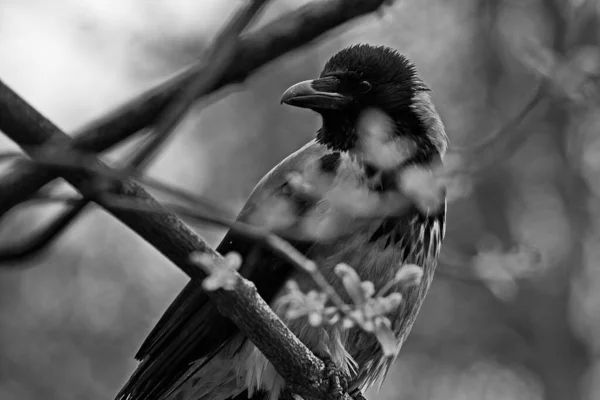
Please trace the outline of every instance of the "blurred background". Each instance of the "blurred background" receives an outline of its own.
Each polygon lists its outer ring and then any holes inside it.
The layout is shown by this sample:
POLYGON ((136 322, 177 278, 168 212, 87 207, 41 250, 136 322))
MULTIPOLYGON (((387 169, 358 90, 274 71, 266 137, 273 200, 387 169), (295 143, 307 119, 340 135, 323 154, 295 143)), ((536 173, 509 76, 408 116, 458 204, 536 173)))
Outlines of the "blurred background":
MULTIPOLYGON (((303 109, 279 106, 280 95, 292 83, 317 76, 326 59, 344 46, 358 42, 390 45, 411 58, 430 87, 454 147, 463 147, 486 139, 520 112, 533 95, 539 78, 552 83, 547 96, 510 133, 510 145, 495 150, 492 167, 478 169, 463 181, 449 208, 447 239, 436 278, 415 327, 381 390, 367 393, 368 400, 600 399, 600 145, 597 85, 600 68, 600 3, 596 0, 402 0, 382 12, 359 19, 261 69, 241 85, 228 88, 203 108, 195 107, 149 171, 153 176, 180 184, 237 212, 258 180, 281 159, 310 139, 318 129, 318 117, 303 109)), ((151 247, 104 212, 91 208, 47 251, 21 268, 0 269, 0 400, 92 400, 111 399, 136 365, 133 356, 152 326, 188 279, 151 247)), ((201 0, 0 0, 0 78, 68 133, 193 62, 240 1, 201 0)), ((2 221, 0 239, 5 244, 26 236, 52 212, 51 207, 26 208, 2 221)), ((307 1, 274 0, 257 26, 307 1)), ((214 246, 225 232, 207 227, 195 227, 214 246)), ((1 134, 0 149, 15 148, 1 134)))

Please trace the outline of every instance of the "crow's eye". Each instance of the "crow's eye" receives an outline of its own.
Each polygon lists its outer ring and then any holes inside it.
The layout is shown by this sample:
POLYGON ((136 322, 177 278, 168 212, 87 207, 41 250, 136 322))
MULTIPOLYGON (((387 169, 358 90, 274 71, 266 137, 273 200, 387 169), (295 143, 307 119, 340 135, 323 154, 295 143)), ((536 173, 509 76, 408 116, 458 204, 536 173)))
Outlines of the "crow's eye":
POLYGON ((361 81, 358 85, 358 89, 360 93, 366 93, 370 91, 372 86, 371 85, 369 82, 365 81, 361 81))

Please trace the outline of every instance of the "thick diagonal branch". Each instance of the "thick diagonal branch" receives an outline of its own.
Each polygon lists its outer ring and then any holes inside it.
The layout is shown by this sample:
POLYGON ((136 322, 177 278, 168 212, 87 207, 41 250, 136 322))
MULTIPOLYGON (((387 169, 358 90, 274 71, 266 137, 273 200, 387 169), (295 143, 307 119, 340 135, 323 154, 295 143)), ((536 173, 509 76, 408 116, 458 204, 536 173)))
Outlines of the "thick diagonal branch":
MULTIPOLYGON (((217 291, 209 294, 221 311, 237 325, 270 360, 279 372, 299 391, 307 390, 308 398, 321 398, 315 393, 320 393, 322 362, 317 358, 297 339, 277 317, 259 295, 254 287, 250 282, 240 279, 235 291, 217 291)), ((176 215, 167 211, 139 185, 130 181, 117 182, 113 189, 116 194, 133 198, 153 212, 145 212, 126 210, 108 203, 102 205, 118 219, 133 230, 161 252, 189 276, 200 281, 206 277, 203 271, 197 266, 190 262, 190 253, 203 252, 218 256, 215 252, 176 215)), ((93 196, 93 187, 89 184, 94 180, 88 174, 71 170, 63 174, 65 179, 85 195, 93 196)), ((59 131, 59 136, 65 134, 59 131)))

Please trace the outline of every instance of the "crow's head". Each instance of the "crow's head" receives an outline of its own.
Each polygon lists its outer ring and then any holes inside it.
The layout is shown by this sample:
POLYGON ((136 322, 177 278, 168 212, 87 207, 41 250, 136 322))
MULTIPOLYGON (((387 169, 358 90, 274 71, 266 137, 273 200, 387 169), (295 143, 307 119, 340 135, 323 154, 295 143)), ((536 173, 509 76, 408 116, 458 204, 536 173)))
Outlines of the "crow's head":
POLYGON ((357 141, 357 123, 362 112, 371 108, 381 110, 390 117, 394 124, 394 135, 413 139, 418 146, 422 162, 436 154, 443 155, 447 146, 447 140, 443 126, 428 94, 428 89, 418 76, 414 65, 404 56, 389 47, 358 44, 342 50, 329 59, 318 79, 301 82, 289 88, 283 95, 281 101, 287 104, 314 110, 322 116, 323 124, 317 135, 317 140, 335 150, 344 151, 353 150, 357 141))

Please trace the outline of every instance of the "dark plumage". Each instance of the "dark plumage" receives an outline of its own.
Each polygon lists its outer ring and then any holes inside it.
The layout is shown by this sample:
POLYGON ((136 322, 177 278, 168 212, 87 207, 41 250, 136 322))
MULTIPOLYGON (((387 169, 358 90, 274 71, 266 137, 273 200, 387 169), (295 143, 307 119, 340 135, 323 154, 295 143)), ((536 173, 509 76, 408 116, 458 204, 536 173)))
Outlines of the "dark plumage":
POLYGON ((339 152, 333 152, 325 155, 320 158, 321 170, 325 172, 332 173, 336 171, 339 166, 341 160, 340 159, 341 156, 339 152))
MULTIPOLYGON (((289 199, 297 204, 296 218, 300 221, 315 204, 298 202, 286 184, 289 172, 299 171, 316 156, 321 173, 335 176, 333 183, 344 180, 375 193, 397 190, 393 173, 370 156, 363 146, 363 133, 359 128, 359 115, 368 108, 378 108, 392 120, 392 133, 387 139, 390 146, 407 143, 411 150, 393 160, 393 170, 412 164, 427 165, 444 154, 447 144, 444 128, 412 63, 393 49, 381 46, 357 45, 341 50, 327 62, 319 79, 299 83, 287 90, 282 99, 287 104, 314 110, 321 115, 323 123, 314 140, 284 160, 260 181, 237 219, 247 222, 266 197, 289 199)), ((264 357, 239 332, 235 325, 219 314, 199 285, 189 283, 172 303, 145 341, 135 357, 142 362, 119 394, 117 399, 154 400, 166 398, 189 399, 241 399, 253 394, 253 399, 276 399, 284 383, 264 357)), ((408 334, 431 281, 444 233, 445 206, 438 212, 427 216, 414 207, 400 215, 355 224, 351 215, 347 217, 349 227, 333 243, 304 240, 292 243, 302 252, 316 261, 337 291, 345 295, 339 279, 332 272, 336 264, 343 261, 354 267, 362 278, 373 281, 376 288, 390 280, 398 266, 405 262, 416 263, 424 268, 424 279, 417 288, 402 289, 405 302, 391 318, 394 331, 402 340, 408 334)), ((335 327, 310 327, 303 318, 284 322, 312 350, 320 356, 324 345, 334 362, 351 376, 351 386, 363 388, 383 378, 392 360, 382 356, 379 346, 372 335, 358 330, 340 331, 335 327)), ((240 273, 254 282, 261 296, 283 317, 276 301, 287 279, 294 278, 304 290, 314 287, 312 281, 266 249, 230 232, 226 235, 217 249, 222 255, 234 250, 244 257, 240 273)))
MULTIPOLYGON (((354 93, 353 102, 342 110, 320 112, 323 116, 323 127, 317 134, 317 141, 340 150, 347 150, 353 147, 356 136, 348 133, 354 130, 360 111, 367 107, 377 106, 395 121, 399 134, 417 137, 426 136, 425 128, 419 118, 410 108, 415 93, 428 90, 424 84, 418 79, 415 67, 408 59, 391 48, 362 45, 352 46, 337 53, 326 64, 321 74, 321 78, 334 77, 339 81, 337 92, 342 93, 354 93), (367 87, 360 87, 362 83, 367 83, 367 87)), ((320 85, 313 86, 319 90, 332 84, 320 85)))

